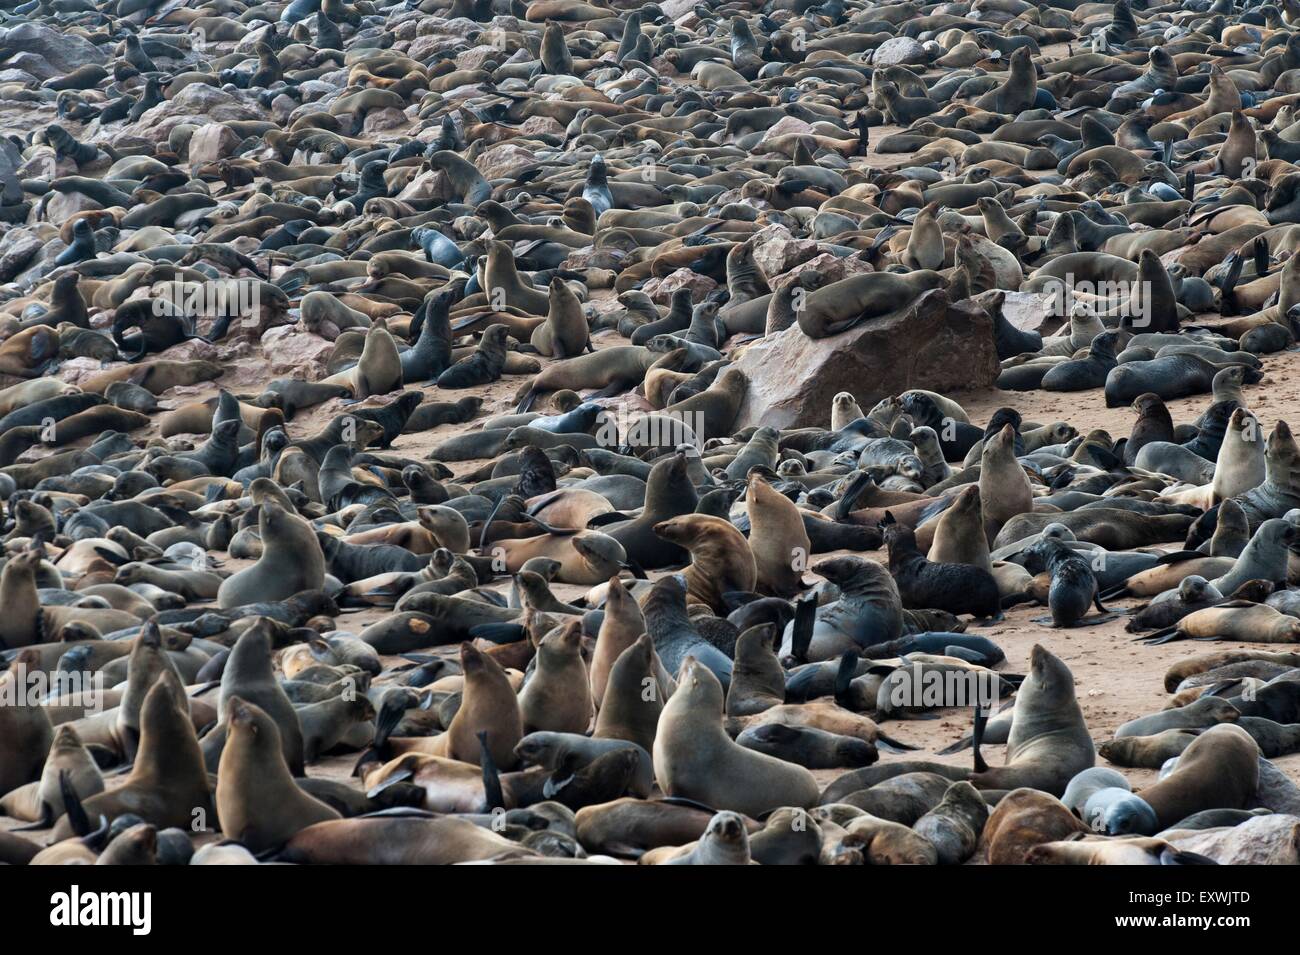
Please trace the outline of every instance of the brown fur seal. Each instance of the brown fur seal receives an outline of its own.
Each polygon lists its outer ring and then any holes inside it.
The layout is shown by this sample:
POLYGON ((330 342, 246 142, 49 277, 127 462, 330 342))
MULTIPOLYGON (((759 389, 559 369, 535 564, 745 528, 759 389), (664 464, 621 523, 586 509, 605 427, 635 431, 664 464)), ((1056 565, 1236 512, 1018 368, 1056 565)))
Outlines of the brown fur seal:
POLYGON ((403 377, 400 356, 396 343, 382 320, 372 325, 366 332, 363 350, 356 366, 352 373, 352 382, 354 397, 365 398, 374 395, 383 395, 402 387, 403 377))
POLYGON ((0 707, 0 794, 7 794, 19 787, 40 778, 55 733, 45 709, 36 705, 28 705, 29 688, 26 682, 30 675, 40 671, 39 658, 35 650, 24 650, 14 658, 7 672, 0 676, 0 690, 8 703, 0 707), (15 705, 8 705, 10 699, 15 705))
POLYGON ((589 328, 579 300, 565 281, 558 277, 551 280, 546 321, 532 332, 530 344, 545 356, 563 359, 580 355, 586 350, 589 339, 589 328))
POLYGON ((610 668, 603 699, 597 716, 593 737, 600 739, 621 739, 635 742, 648 752, 652 751, 667 692, 659 673, 660 667, 651 637, 644 632, 619 655, 610 668))
MULTIPOLYGON (((211 793, 203 758, 188 712, 183 690, 175 680, 160 679, 146 697, 142 712, 139 750, 129 775, 123 784, 85 800, 84 807, 90 819, 102 815, 111 820, 125 813, 132 813, 161 828, 172 826, 188 830, 198 821, 213 822, 211 793)), ((56 840, 66 839, 73 831, 66 815, 56 823, 53 834, 56 840)))
POLYGON ((301 790, 295 783, 283 758, 279 729, 273 720, 258 707, 235 696, 225 702, 226 738, 220 762, 215 797, 222 830, 228 838, 235 839, 255 854, 279 846, 300 830, 317 822, 341 818, 338 812, 301 790))
POLYGON ((519 706, 523 724, 523 732, 545 731, 585 733, 591 721, 593 709, 588 672, 581 655, 582 623, 576 618, 548 632, 537 646, 535 670, 519 695, 519 706))
POLYGON ((986 531, 990 541, 994 541, 1002 527, 1013 518, 1032 510, 1033 494, 1028 478, 1014 455, 1015 428, 1008 424, 985 442, 980 461, 979 489, 986 531))
POLYGON ((1019 788, 1003 797, 988 818, 981 840, 981 847, 991 865, 1017 865, 1026 863, 1028 854, 1037 846, 1088 832, 1086 825, 1055 797, 1031 788, 1019 788))
POLYGON ((691 657, 685 662, 678 687, 661 714, 653 749, 656 774, 666 794, 692 799, 719 809, 731 809, 754 817, 779 807, 811 807, 818 798, 818 785, 809 770, 739 746, 723 731, 723 691, 715 675, 691 657))
POLYGON ((680 516, 656 525, 654 529, 657 535, 690 551, 692 562, 685 572, 689 600, 707 605, 720 615, 729 612, 721 595, 734 591, 753 591, 757 582, 757 566, 748 542, 740 532, 726 520, 706 515, 694 514, 680 516))
POLYGON ((427 816, 384 816, 326 821, 302 829, 290 838, 278 857, 285 862, 324 865, 443 865, 499 857, 507 853, 534 855, 531 851, 469 819, 449 816, 431 818, 427 816))
POLYGON ((104 790, 103 777, 94 759, 83 743, 73 723, 63 723, 57 728, 38 782, 22 786, 0 799, 0 814, 40 824, 40 829, 50 826, 66 811, 63 789, 68 784, 82 801, 104 790))
POLYGON ((263 501, 259 526, 263 552, 257 563, 233 575, 222 582, 217 598, 219 607, 226 609, 257 603, 282 600, 306 590, 320 590, 324 583, 325 563, 317 537, 310 524, 297 515, 286 510, 274 499, 263 501))
POLYGON ((460 660, 465 679, 461 705, 445 733, 433 739, 421 751, 479 765, 482 751, 478 734, 486 731, 488 749, 495 763, 504 770, 514 766, 516 759, 514 750, 523 734, 521 716, 515 691, 502 667, 490 656, 467 643, 461 645, 460 660))
POLYGON ((792 597, 804 589, 802 570, 807 567, 812 547, 799 510, 793 502, 770 486, 758 473, 752 473, 748 481, 746 501, 751 527, 749 544, 757 572, 757 584, 761 591, 785 598, 792 597))
POLYGON ((1259 782, 1259 748, 1245 730, 1230 723, 1213 726, 1197 737, 1180 756, 1175 770, 1159 782, 1138 791, 1137 795, 1155 811, 1160 828, 1166 828, 1194 813, 1208 809, 1242 809, 1255 793, 1259 782))
POLYGON ((878 272, 853 275, 811 292, 805 297, 804 308, 797 310, 798 325, 811 338, 823 338, 840 333, 867 319, 891 313, 906 307, 925 291, 942 287, 946 281, 935 271, 919 270, 903 274, 878 272))
POLYGON ((590 664, 590 683, 592 700, 598 709, 601 705, 612 668, 622 653, 636 641, 638 637, 646 632, 645 619, 640 607, 617 576, 612 576, 608 583, 604 613, 590 664))

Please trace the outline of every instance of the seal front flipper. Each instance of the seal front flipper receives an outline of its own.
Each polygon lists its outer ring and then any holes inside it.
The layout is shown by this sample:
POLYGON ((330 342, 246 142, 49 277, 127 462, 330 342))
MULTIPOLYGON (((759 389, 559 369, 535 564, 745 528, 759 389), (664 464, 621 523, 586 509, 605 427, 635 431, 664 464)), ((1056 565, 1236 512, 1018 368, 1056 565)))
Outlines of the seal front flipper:
POLYGON ((1226 261, 1226 268, 1221 283, 1221 297, 1220 314, 1224 316, 1237 315, 1239 307, 1235 292, 1235 288, 1240 279, 1243 268, 1243 260, 1239 252, 1233 252, 1226 261))
POLYGON ((409 780, 414 777, 414 771, 408 766, 404 765, 396 770, 375 786, 365 792, 368 799, 373 799, 390 787, 409 780))
POLYGON ((863 471, 855 478, 844 491, 836 507, 834 519, 839 522, 846 521, 853 508, 853 504, 873 480, 870 473, 863 471))
MULTIPOLYGON (((371 747, 378 753, 382 754, 390 737, 400 723, 413 698, 406 693, 394 694, 386 696, 375 719, 375 735, 371 747)), ((427 696, 421 702, 432 699, 427 696)))
POLYGON ((634 519, 631 515, 617 511, 613 511, 593 516, 588 520, 586 525, 587 529, 593 529, 601 526, 628 521, 634 519))
POLYGON ((853 711, 853 701, 848 691, 855 676, 858 657, 857 653, 851 650, 846 650, 841 656, 837 670, 834 686, 834 698, 837 705, 853 711))
POLYGON ((496 502, 486 521, 484 523, 481 531, 479 543, 479 549, 480 553, 486 553, 487 543, 486 538, 490 527, 496 518, 507 499, 508 495, 503 494, 496 502))
POLYGON ((795 615, 793 620, 790 658, 797 664, 806 663, 815 628, 817 601, 815 595, 807 594, 795 600, 795 615))
MULTIPOLYGON (((71 828, 73 833, 84 838, 92 834, 90 820, 82 804, 80 797, 73 784, 70 770, 63 769, 59 774, 60 791, 71 828)), ((107 820, 101 817, 101 828, 107 831, 107 820)))
POLYGON ((93 549, 97 555, 112 564, 119 566, 132 562, 132 558, 120 554, 110 549, 99 546, 95 546, 93 549))
POLYGON ((492 812, 499 808, 504 810, 506 805, 499 772, 491 753, 488 741, 488 733, 485 729, 476 733, 480 746, 480 756, 487 811, 492 812))
POLYGON ((973 759, 975 772, 980 773, 987 772, 989 768, 980 751, 988 717, 982 705, 977 705, 975 709, 974 726, 972 737, 973 759))
POLYGON ((1256 277, 1261 278, 1267 274, 1270 262, 1270 249, 1265 233, 1256 238, 1252 246, 1256 277))

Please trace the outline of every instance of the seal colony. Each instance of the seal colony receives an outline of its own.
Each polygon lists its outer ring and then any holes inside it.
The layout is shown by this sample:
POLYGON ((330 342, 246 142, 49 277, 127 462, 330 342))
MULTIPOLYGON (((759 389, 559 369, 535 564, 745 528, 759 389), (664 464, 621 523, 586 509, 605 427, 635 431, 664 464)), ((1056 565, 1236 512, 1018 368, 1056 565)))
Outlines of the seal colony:
POLYGON ((1295 859, 1300 792, 1282 767, 1300 744, 1300 511, 1300 446, 1262 385, 1289 361, 1300 322, 1300 13, 1290 5, 1026 2, 689 4, 555 1, 58 3, 0 9, 0 385, 0 611, 0 861, 17 864, 115 863, 1194 864, 1295 859), (1124 654, 1165 661, 1166 707, 1087 718, 1109 668, 1132 666, 1101 635, 1114 624, 1132 635, 1124 654), (823 385, 855 347, 867 354, 873 377, 807 400, 793 423, 766 420, 765 387, 793 377, 823 385), (924 358, 899 388, 884 352, 924 358), (918 329, 946 326, 954 354, 937 355, 918 329), (1038 413, 1072 391, 1063 420, 1038 413), (807 368, 762 359, 791 348, 807 368))

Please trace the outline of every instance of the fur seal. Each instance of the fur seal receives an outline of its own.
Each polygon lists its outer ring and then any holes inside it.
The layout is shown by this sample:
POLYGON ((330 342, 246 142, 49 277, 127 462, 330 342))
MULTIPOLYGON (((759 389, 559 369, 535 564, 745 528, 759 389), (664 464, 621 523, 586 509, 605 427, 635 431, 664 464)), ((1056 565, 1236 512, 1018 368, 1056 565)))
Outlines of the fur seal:
POLYGON ((756 817, 778 807, 811 807, 818 798, 818 786, 808 770, 741 747, 729 738, 722 729, 723 691, 716 677, 698 661, 688 657, 680 677, 677 690, 667 702, 660 717, 653 750, 657 776, 666 793, 756 817))

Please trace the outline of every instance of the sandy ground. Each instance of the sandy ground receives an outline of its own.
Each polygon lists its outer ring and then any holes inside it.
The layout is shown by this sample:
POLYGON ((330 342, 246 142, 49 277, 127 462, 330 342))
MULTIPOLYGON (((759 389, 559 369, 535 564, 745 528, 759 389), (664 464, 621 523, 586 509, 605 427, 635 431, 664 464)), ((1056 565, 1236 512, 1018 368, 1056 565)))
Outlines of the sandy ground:
MULTIPOLYGON (((976 631, 996 641, 1006 652, 1006 673, 1025 673, 1032 647, 1039 642, 1063 660, 1074 671, 1078 696, 1095 741, 1108 740, 1122 722, 1160 710, 1168 703, 1162 680, 1167 667, 1178 659, 1213 648, 1244 646, 1237 644, 1177 644, 1143 648, 1124 629, 1125 617, 1068 631, 1055 630, 1035 621, 1046 609, 1024 606, 1010 610, 1003 621, 976 631)), ((998 406, 1014 405, 1027 421, 1046 422, 1064 419, 1081 431, 1103 427, 1117 437, 1127 434, 1134 417, 1128 408, 1106 409, 1100 390, 1073 394, 1043 392, 1011 393, 992 389, 956 394, 975 423, 983 424, 998 406)), ((917 758, 970 766, 970 751, 943 757, 934 753, 970 732, 971 718, 968 710, 941 710, 935 718, 885 723, 886 733, 920 748, 913 754, 882 754, 882 761, 917 758)), ((1269 428, 1278 418, 1300 419, 1300 352, 1266 357, 1264 382, 1246 389, 1248 403, 1269 428)), ((229 368, 220 384, 240 394, 255 395, 271 376, 257 346, 236 339, 215 348, 215 357, 229 368)), ((510 376, 474 392, 484 397, 483 417, 513 411, 516 393, 526 378, 510 376)), ((399 438, 393 452, 424 459, 439 441, 480 425, 475 422, 399 438)), ((288 427, 293 437, 311 435, 347 406, 335 400, 301 413, 288 427)), ((348 778, 356 754, 332 756, 311 767, 311 775, 348 778)), ((168 409, 215 393, 218 382, 170 391, 161 402, 168 409)), ((1209 404, 1208 395, 1167 402, 1176 422, 1190 421, 1209 404)), ((348 612, 337 620, 338 629, 357 632, 383 615, 381 611, 348 612)), ((906 164, 907 156, 872 154, 856 161, 883 168, 906 164)), ((1299 754, 1275 761, 1293 780, 1300 781, 1299 754)), ((1003 762, 1004 746, 986 745, 985 756, 992 766, 1003 762)), ((595 337, 597 348, 626 343, 615 334, 607 331, 595 337)), ((1138 787, 1154 779, 1154 772, 1122 770, 1138 787)), ((587 588, 558 585, 553 589, 562 598, 574 598, 587 588)), ((425 387, 430 400, 451 400, 462 395, 425 387)), ((458 476, 469 472, 482 462, 458 462, 449 465, 458 476)), ((609 304, 614 295, 606 290, 591 296, 597 306, 609 304)), ((872 129, 872 142, 896 130, 894 126, 872 129)), ((1113 609, 1128 610, 1140 601, 1112 601, 1113 609)), ((34 112, 23 116, 24 124, 48 121, 34 112)), ((820 782, 829 783, 839 772, 818 772, 820 782)), ((135 438, 156 436, 156 424, 135 438)), ((0 817, 0 827, 13 828, 15 821, 0 817)), ((173 352, 163 357, 211 357, 205 354, 195 356, 173 352)), ((883 560, 883 551, 864 555, 883 560)), ((635 405, 638 398, 621 399, 635 405)))
MULTIPOLYGON (((1124 630, 1127 616, 1062 632, 1034 621, 1046 613, 1042 606, 1021 606, 1010 610, 1002 622, 973 630, 997 642, 1006 651, 1005 673, 1026 673, 1032 646, 1040 643, 1063 660, 1075 674, 1077 694, 1095 741, 1109 740, 1119 724, 1166 707, 1163 674, 1175 661, 1207 650, 1249 647, 1245 644, 1183 642, 1149 648, 1133 642, 1134 636, 1124 630)), ((1117 437, 1127 434, 1135 415, 1127 408, 1105 408, 1100 390, 1070 394, 1044 392, 1007 392, 989 389, 955 394, 974 422, 983 423, 999 407, 1012 404, 1027 420, 1042 423, 1064 419, 1083 432, 1102 427, 1117 437)), ((886 723, 887 734, 921 748, 918 753, 882 754, 882 762, 904 759, 930 759, 955 765, 970 765, 970 751, 940 757, 934 753, 968 734, 972 723, 969 710, 940 710, 937 718, 886 723)), ((1269 429, 1279 417, 1294 422, 1300 415, 1300 351, 1266 357, 1264 381, 1246 388, 1248 403, 1269 429)), ((426 457, 430 448, 450 435, 477 428, 477 421, 401 437, 392 450, 413 457, 426 457)), ((506 378, 484 389, 487 415, 512 411, 515 393, 523 378, 506 378)), ((1210 403, 1207 395, 1167 402, 1176 423, 1193 420, 1210 403)), ((310 433, 343 408, 331 402, 294 421, 293 433, 310 433)), ((358 631, 383 616, 380 611, 348 612, 337 621, 340 630, 358 631)), ((351 771, 353 756, 334 757, 312 768, 313 775, 344 776, 351 771)), ((1290 777, 1300 783, 1300 753, 1275 761, 1290 777)), ((1154 779, 1154 771, 1121 769, 1138 787, 1154 779)), ((582 586, 557 585, 552 588, 561 598, 575 598, 587 590, 582 586)), ((1006 748, 988 744, 984 754, 990 765, 1000 765, 1006 748)), ((1127 610, 1142 605, 1140 600, 1108 601, 1112 609, 1127 610)), ((458 475, 470 472, 482 461, 448 464, 458 475)), ((623 342, 614 334, 598 335, 598 345, 606 346, 623 342)), ((818 771, 819 780, 828 784, 839 771, 818 771)), ((862 555, 883 561, 883 550, 862 555)))

